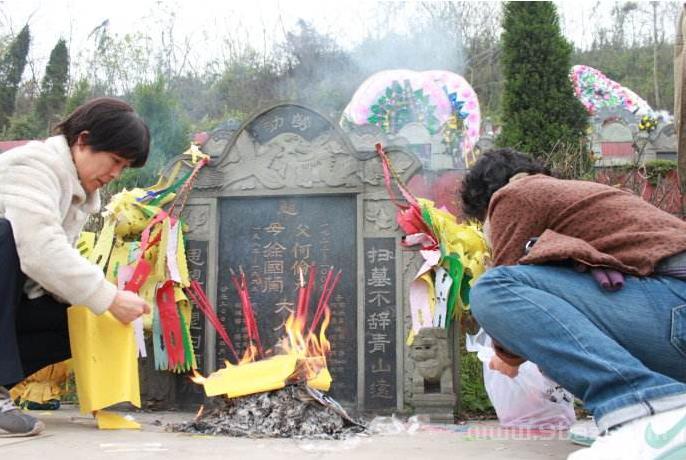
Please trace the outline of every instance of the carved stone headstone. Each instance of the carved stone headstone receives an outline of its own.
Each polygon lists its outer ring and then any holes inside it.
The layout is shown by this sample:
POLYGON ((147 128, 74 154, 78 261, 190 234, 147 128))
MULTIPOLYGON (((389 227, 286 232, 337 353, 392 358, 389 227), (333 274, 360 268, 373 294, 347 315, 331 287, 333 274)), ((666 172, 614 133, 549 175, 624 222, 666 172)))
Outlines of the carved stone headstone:
POLYGON ((411 347, 410 355, 414 363, 414 371, 412 381, 412 403, 417 414, 428 414, 431 421, 449 423, 454 422, 454 413, 456 401, 456 396, 453 389, 452 361, 450 356, 447 329, 443 328, 422 328, 416 335, 411 347))
MULTIPOLYGON (((201 170, 186 208, 189 244, 197 249, 198 277, 203 280, 209 298, 241 354, 245 336, 238 298, 228 276, 230 268, 242 267, 248 277, 250 292, 265 349, 271 347, 280 335, 283 318, 297 297, 298 268, 313 262, 318 266, 318 282, 329 265, 343 269, 342 279, 330 303, 332 318, 326 334, 333 346, 328 365, 334 380, 331 395, 347 406, 371 412, 395 412, 405 406, 403 335, 408 300, 402 288, 403 267, 394 207, 385 188, 382 167, 374 151, 374 142, 383 142, 397 172, 405 182, 422 167, 420 161, 406 147, 394 147, 385 139, 371 135, 354 143, 339 128, 317 112, 298 104, 279 104, 253 115, 231 136, 221 154, 214 151, 209 165, 201 170)), ((194 346, 200 348, 203 370, 206 374, 224 366, 224 359, 234 360, 206 321, 193 322, 194 346)), ((176 389, 188 399, 196 399, 194 388, 185 386, 176 389)), ((186 159, 179 157, 169 167, 186 159)))

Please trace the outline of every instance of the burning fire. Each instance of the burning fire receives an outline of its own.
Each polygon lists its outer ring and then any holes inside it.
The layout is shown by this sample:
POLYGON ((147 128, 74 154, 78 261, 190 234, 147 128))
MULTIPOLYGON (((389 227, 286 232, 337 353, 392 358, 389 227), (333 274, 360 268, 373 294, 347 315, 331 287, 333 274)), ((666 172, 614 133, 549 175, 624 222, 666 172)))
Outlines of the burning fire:
POLYGON ((308 328, 306 330, 310 299, 314 283, 314 264, 309 269, 309 278, 306 284, 301 270, 297 305, 295 311, 291 313, 285 323, 286 336, 279 341, 280 354, 264 359, 260 343, 251 303, 247 291, 247 283, 241 270, 240 278, 232 273, 232 279, 241 299, 243 313, 249 328, 249 345, 236 366, 226 361, 226 367, 217 371, 206 378, 194 370, 191 379, 194 383, 203 385, 208 396, 223 394, 233 397, 282 388, 288 383, 307 381, 308 385, 319 390, 328 391, 332 381, 327 365, 327 357, 331 351, 331 344, 326 336, 326 331, 330 323, 331 313, 329 306, 330 297, 341 276, 340 270, 334 278, 332 269, 327 273, 322 292, 308 328), (319 333, 315 331, 320 320, 319 333))
MULTIPOLYGON (((250 363, 256 361, 256 357, 258 353, 257 347, 251 343, 245 351, 243 356, 241 360, 239 361, 238 365, 242 365, 250 363)), ((228 361, 225 361, 225 364, 227 367, 231 365, 228 361)))
MULTIPOLYGON (((309 381, 316 378, 323 371, 327 371, 327 357, 331 351, 331 347, 330 343, 326 337, 326 333, 330 320, 330 310, 328 304, 324 309, 324 317, 318 337, 314 332, 310 331, 304 335, 304 318, 298 318, 295 314, 291 314, 286 322, 285 329, 289 338, 282 340, 282 348, 288 353, 294 352, 297 357, 297 366, 295 372, 290 376, 289 381, 293 382, 305 380, 309 381)), ((329 390, 327 386, 324 390, 329 390)))

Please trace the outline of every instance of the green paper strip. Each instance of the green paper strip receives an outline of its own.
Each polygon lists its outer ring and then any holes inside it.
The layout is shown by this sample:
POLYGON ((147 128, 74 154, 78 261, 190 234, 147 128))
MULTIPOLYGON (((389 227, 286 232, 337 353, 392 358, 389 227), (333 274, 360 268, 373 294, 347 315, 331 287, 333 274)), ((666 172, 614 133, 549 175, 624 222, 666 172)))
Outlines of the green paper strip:
POLYGON ((157 370, 168 370, 168 357, 164 347, 159 312, 159 310, 156 305, 153 305, 153 312, 152 333, 155 368, 157 370))
POLYGON ((177 367, 178 371, 185 372, 190 370, 192 366, 193 362, 193 352, 192 343, 188 328, 183 314, 179 309, 178 313, 180 320, 181 325, 182 337, 184 349, 184 362, 182 366, 177 366, 177 367), (178 369, 179 367, 182 369, 178 369))
POLYGON ((158 206, 160 202, 162 202, 166 196, 167 196, 171 193, 175 193, 188 179, 191 175, 193 171, 188 171, 182 178, 178 180, 159 195, 148 204, 154 206, 158 206))
POLYGON ((448 265, 447 271, 453 282, 449 291, 446 316, 446 328, 448 328, 456 310, 455 307, 458 298, 459 300, 461 283, 464 272, 464 268, 457 254, 451 254, 444 257, 444 261, 447 261, 448 265))
POLYGON ((470 302, 470 293, 471 287, 470 282, 473 278, 470 274, 466 272, 463 277, 462 282, 461 290, 460 291, 460 295, 464 309, 464 310, 468 310, 470 302))

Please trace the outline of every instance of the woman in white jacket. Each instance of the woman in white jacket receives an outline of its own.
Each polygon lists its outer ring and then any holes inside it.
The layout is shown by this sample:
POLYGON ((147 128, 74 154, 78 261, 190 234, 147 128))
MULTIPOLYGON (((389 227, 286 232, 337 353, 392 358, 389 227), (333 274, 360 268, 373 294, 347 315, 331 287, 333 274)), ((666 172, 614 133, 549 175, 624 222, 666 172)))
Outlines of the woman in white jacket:
POLYGON ((71 356, 68 334, 66 308, 73 304, 87 305, 96 315, 108 311, 123 323, 128 323, 150 310, 145 301, 133 293, 119 290, 104 278, 102 270, 82 257, 73 246, 89 214, 100 211, 99 189, 119 176, 126 167, 142 167, 146 162, 149 150, 149 131, 141 117, 125 102, 114 98, 96 98, 79 107, 54 129, 57 135, 41 142, 34 141, 0 155, 0 289, 0 436, 25 436, 39 433, 43 428, 43 423, 15 408, 7 389, 43 367, 67 359, 71 356))

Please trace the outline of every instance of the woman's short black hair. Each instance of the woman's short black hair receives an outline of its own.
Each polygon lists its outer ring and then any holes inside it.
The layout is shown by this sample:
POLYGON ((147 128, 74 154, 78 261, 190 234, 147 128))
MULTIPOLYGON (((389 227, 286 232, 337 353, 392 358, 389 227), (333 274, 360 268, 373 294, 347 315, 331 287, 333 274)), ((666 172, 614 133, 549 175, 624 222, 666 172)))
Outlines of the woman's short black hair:
POLYGON ((550 170, 525 154, 508 148, 490 150, 480 155, 476 163, 463 178, 461 192, 462 208, 465 215, 469 218, 474 218, 480 221, 485 219, 491 197, 497 190, 506 185, 511 177, 518 173, 524 172, 532 174, 550 174, 550 170))
POLYGON ((142 167, 145 163, 149 154, 150 138, 149 129, 144 121, 129 104, 119 99, 108 97, 100 97, 91 100, 78 107, 60 123, 54 129, 55 133, 64 135, 70 147, 74 145, 82 132, 88 131, 84 142, 94 150, 112 152, 132 162, 131 167, 142 167))

